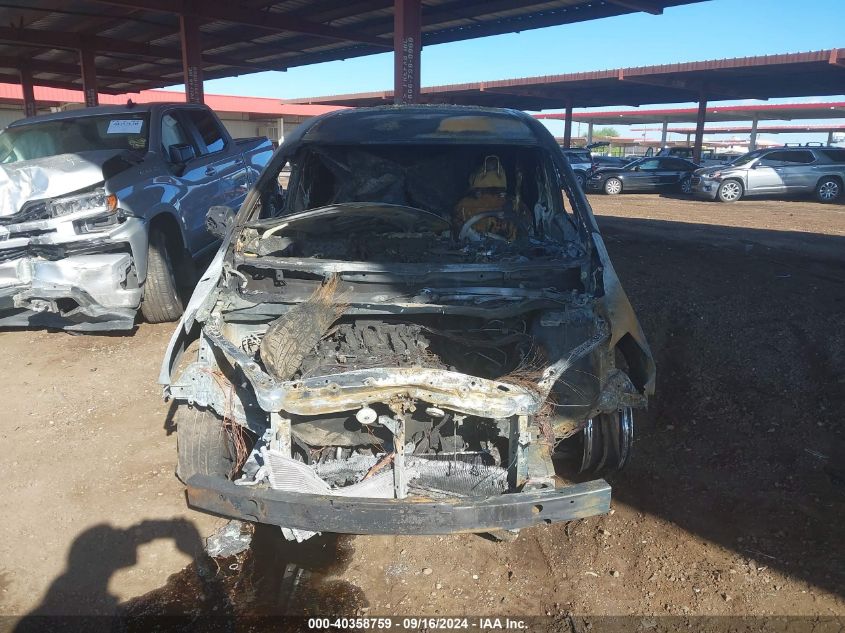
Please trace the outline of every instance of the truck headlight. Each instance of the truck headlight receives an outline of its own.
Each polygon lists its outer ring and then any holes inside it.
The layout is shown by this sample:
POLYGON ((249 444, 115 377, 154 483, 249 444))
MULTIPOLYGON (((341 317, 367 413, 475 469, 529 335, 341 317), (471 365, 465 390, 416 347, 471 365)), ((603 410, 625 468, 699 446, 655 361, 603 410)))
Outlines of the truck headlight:
POLYGON ((104 189, 99 188, 84 193, 52 199, 47 204, 49 210, 52 217, 58 217, 85 211, 98 211, 108 214, 114 213, 117 209, 117 197, 113 194, 107 194, 104 189))

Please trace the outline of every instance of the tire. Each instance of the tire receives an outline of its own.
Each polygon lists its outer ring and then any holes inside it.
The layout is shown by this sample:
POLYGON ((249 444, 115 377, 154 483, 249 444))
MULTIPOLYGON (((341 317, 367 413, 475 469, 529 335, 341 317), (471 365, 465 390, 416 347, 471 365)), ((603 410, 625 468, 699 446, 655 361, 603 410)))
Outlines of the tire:
POLYGON ((688 176, 683 178, 680 182, 680 190, 682 194, 688 195, 692 193, 692 178, 688 176))
POLYGON ((742 184, 740 181, 733 179, 729 179, 721 182, 717 191, 717 199, 722 202, 728 203, 737 201, 741 199, 744 193, 744 189, 742 184))
POLYGON ((174 249, 164 232, 153 230, 149 236, 147 276, 144 285, 144 293, 141 305, 141 311, 146 321, 150 323, 158 323, 174 321, 181 317, 184 307, 174 265, 174 249))
POLYGON ((606 180, 604 184, 604 192, 608 195, 617 195, 621 193, 623 189, 623 185, 622 181, 615 177, 611 177, 606 180))
POLYGON ((192 476, 196 474, 228 478, 234 466, 235 458, 234 445, 221 420, 210 411, 206 410, 184 408, 177 422, 177 452, 178 458, 176 475, 184 483, 192 476))
POLYGON ((580 172, 575 172, 575 176, 576 182, 578 186, 581 190, 585 190, 586 184, 586 177, 584 173, 580 172))
POLYGON ((841 181, 834 177, 823 177, 817 184, 815 190, 815 196, 818 201, 824 203, 829 203, 838 200, 842 195, 843 185, 841 181))

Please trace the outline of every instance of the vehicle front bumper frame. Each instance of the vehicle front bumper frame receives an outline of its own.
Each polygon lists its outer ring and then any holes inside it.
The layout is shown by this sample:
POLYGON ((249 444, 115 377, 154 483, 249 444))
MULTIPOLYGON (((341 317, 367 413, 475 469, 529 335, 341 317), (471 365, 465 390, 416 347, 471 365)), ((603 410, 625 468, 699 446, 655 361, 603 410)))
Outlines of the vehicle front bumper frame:
POLYGON ((196 474, 187 479, 187 501, 191 508, 227 517, 309 531, 355 534, 388 534, 427 535, 521 529, 535 525, 580 519, 610 512, 611 489, 605 480, 595 480, 551 490, 529 491, 482 498, 457 498, 442 500, 352 498, 294 493, 266 488, 238 486, 221 477, 196 474))

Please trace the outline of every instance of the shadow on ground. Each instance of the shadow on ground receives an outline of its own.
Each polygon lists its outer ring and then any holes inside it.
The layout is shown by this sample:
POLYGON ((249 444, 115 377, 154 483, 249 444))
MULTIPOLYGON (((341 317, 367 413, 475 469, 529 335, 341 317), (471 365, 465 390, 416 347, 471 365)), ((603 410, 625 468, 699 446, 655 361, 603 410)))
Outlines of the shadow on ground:
MULTIPOLYGON (((110 579, 117 571, 137 565, 137 553, 140 546, 161 539, 172 539, 180 550, 195 561, 184 573, 204 578, 213 578, 215 564, 204 552, 202 540, 192 522, 183 519, 145 521, 124 529, 102 524, 89 528, 75 538, 69 550, 65 570, 49 587, 41 603, 21 620, 14 629, 15 633, 26 633, 48 630, 74 630, 97 631, 119 630, 121 616, 131 615, 128 611, 109 590, 110 579)), ((201 582, 202 591, 198 599, 219 601, 224 612, 228 605, 227 596, 215 582, 201 582)))
POLYGON ((599 220, 615 265, 649 339, 658 365, 657 393, 640 428, 632 464, 615 485, 615 498, 673 523, 694 534, 824 589, 845 595, 845 528, 840 518, 845 515, 845 435, 841 419, 845 401, 845 237, 805 234, 600 216, 599 220))

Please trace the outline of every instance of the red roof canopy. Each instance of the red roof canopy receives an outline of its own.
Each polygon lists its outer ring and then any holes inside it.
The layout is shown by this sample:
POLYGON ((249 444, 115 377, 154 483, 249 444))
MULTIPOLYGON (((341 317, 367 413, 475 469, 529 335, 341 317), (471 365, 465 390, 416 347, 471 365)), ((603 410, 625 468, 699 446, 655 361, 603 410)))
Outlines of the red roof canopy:
MULTIPOLYGON (((220 112, 236 112, 259 116, 276 117, 297 117, 306 118, 339 109, 339 106, 305 105, 285 103, 277 99, 267 98, 206 94, 204 103, 214 110, 220 112)), ((130 98, 137 103, 143 103, 185 101, 185 92, 158 90, 146 90, 141 92, 118 95, 100 94, 98 102, 102 105, 115 105, 124 104, 130 98)), ((43 105, 59 105, 69 103, 84 103, 83 91, 35 86, 35 99, 43 105)), ((0 102, 20 104, 22 100, 21 86, 16 84, 0 83, 0 102)))

